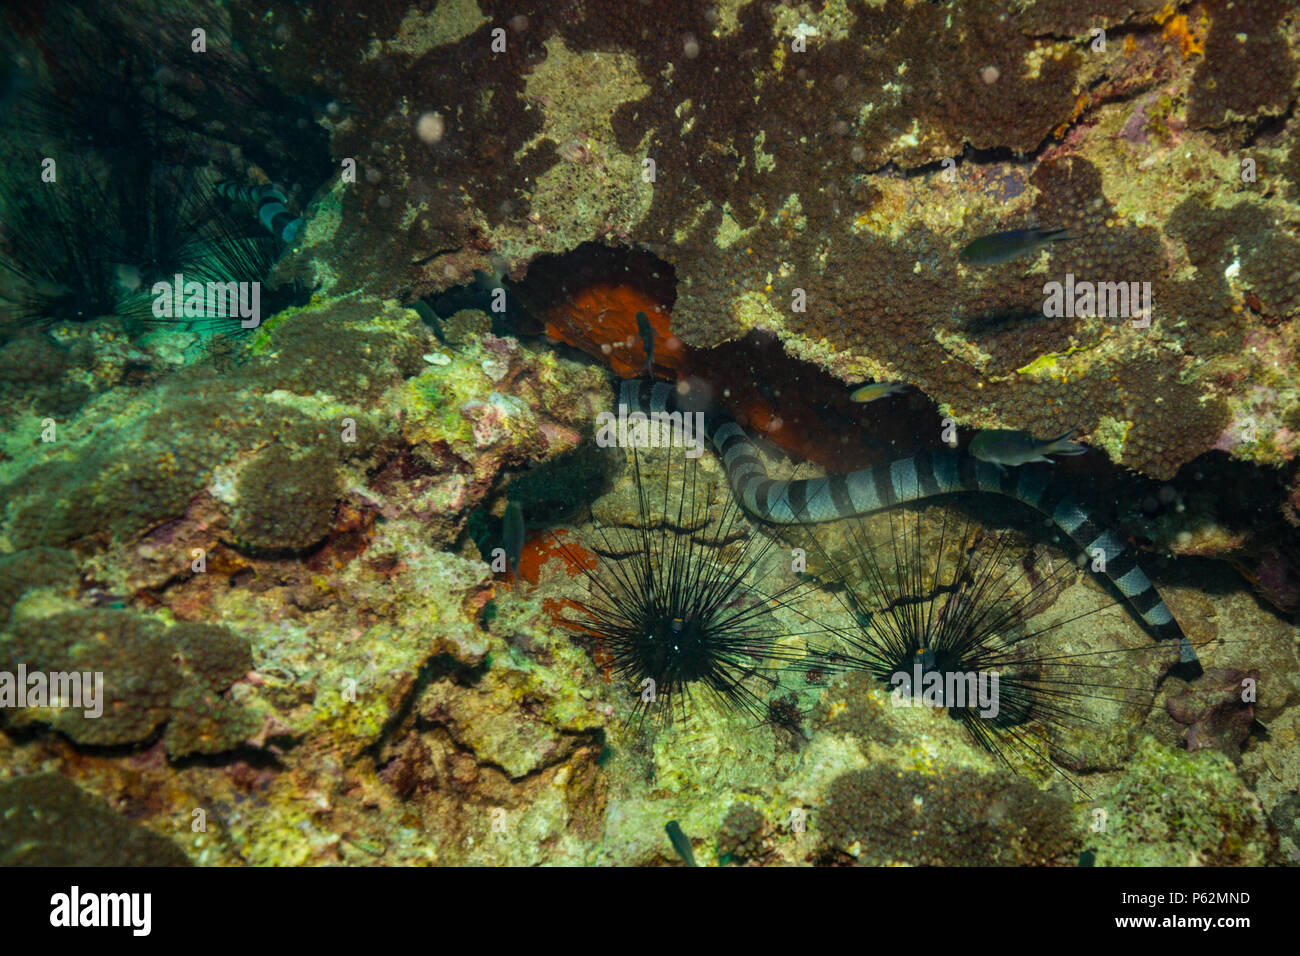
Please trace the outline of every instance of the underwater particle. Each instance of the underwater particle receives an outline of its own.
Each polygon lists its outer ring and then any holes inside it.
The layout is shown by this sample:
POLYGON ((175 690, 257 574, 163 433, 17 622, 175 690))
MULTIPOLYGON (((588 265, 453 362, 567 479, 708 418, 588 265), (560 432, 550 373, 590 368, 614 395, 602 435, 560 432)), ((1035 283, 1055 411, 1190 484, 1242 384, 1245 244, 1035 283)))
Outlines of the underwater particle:
POLYGON ((693 851, 690 840, 684 833, 676 819, 666 823, 665 831, 673 848, 689 868, 698 866, 693 855, 693 851))
POLYGON ((177 844, 115 813, 107 803, 87 793, 58 773, 41 773, 0 782, 0 866, 73 866, 77 867, 138 866, 187 866, 191 863, 177 844))
POLYGON ((445 132, 445 121, 439 112, 426 112, 419 117, 416 124, 416 134, 421 141, 429 145, 433 145, 441 141, 445 132))
POLYGON ((296 459, 285 447, 275 445, 266 449, 242 470, 238 479, 231 528, 241 546, 261 552, 301 551, 317 543, 327 535, 331 526, 335 505, 341 493, 335 460, 321 449, 310 449, 296 459))
POLYGON ((1068 801, 1012 777, 973 774, 968 771, 933 774, 899 771, 884 764, 837 776, 828 789, 824 808, 818 816, 822 858, 829 862, 854 859, 863 866, 898 864, 962 866, 1044 865, 1075 852, 1080 843, 1077 820, 1068 801))
POLYGON ((987 85, 991 85, 997 82, 1000 77, 1000 72, 997 66, 989 64, 984 67, 980 70, 980 79, 987 85))
POLYGON ((634 447, 632 462, 637 504, 637 527, 609 532, 601 525, 595 549, 601 556, 600 567, 592 572, 578 555, 571 559, 587 581, 589 597, 575 601, 576 615, 562 615, 561 624, 593 641, 595 657, 608 662, 604 669, 637 695, 627 721, 640 725, 647 716, 664 726, 686 715, 696 693, 706 693, 725 711, 744 713, 756 722, 765 719, 766 701, 749 685, 754 681, 772 690, 781 684, 774 671, 795 666, 806 655, 781 643, 785 635, 769 618, 770 607, 793 604, 804 583, 797 581, 767 594, 757 572, 776 540, 745 529, 735 497, 727 493, 721 514, 702 539, 688 530, 708 523, 710 484, 700 478, 696 458, 665 473, 661 491, 643 472, 641 457, 634 447), (628 555, 620 561, 606 555, 628 555))
POLYGON ((683 38, 683 54, 688 59, 694 59, 699 56, 700 46, 698 41, 693 33, 687 33, 683 38))

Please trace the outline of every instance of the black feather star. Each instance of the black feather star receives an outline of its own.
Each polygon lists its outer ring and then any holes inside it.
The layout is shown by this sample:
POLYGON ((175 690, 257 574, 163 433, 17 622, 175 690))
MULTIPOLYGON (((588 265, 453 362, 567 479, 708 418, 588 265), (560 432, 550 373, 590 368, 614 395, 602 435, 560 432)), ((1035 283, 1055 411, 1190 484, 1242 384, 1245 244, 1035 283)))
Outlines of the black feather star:
POLYGON ((599 566, 593 568, 561 542, 573 566, 582 567, 590 596, 576 602, 579 614, 561 619, 569 629, 591 641, 595 659, 609 677, 624 683, 636 698, 626 722, 667 725, 693 711, 697 694, 711 698, 725 712, 745 714, 757 723, 767 721, 766 693, 781 686, 781 673, 814 665, 795 634, 777 624, 769 613, 776 607, 793 607, 809 589, 797 577, 769 592, 760 587, 779 561, 772 553, 776 541, 753 530, 742 518, 729 489, 721 488, 725 499, 719 518, 708 520, 708 503, 718 485, 700 478, 698 462, 690 458, 677 477, 665 471, 661 496, 643 472, 641 458, 634 450, 632 462, 639 514, 636 528, 598 529, 599 566))
POLYGON ((1062 765, 1080 769, 1088 761, 1070 750, 1070 735, 1096 736, 1099 723, 1132 725, 1153 699, 1159 674, 1177 661, 1163 649, 1144 642, 1135 647, 1098 646, 1088 641, 1086 650, 1066 651, 1060 645, 1086 618, 1115 604, 1107 598, 1078 613, 1051 616, 1045 612, 1077 569, 1067 561, 1056 561, 1045 572, 1035 560, 1017 560, 1011 534, 988 531, 969 521, 957 524, 945 508, 937 529, 916 518, 888 516, 889 532, 882 544, 870 545, 866 522, 860 519, 850 529, 847 559, 836 560, 819 547, 848 623, 827 625, 840 646, 824 656, 827 671, 862 671, 889 687, 893 704, 941 709, 961 724, 972 741, 1015 772, 1044 768, 1078 785, 1062 765), (1153 674, 1150 686, 1128 686, 1142 674, 1153 674))

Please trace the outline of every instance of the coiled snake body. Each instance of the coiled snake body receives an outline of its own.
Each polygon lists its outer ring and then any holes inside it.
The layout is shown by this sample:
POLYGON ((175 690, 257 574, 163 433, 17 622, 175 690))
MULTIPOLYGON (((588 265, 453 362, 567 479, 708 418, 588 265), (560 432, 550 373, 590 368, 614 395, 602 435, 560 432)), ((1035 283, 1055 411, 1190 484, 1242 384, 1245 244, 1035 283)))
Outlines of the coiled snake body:
MULTIPOLYGON (((1138 562, 1135 554, 1093 519, 1088 511, 1051 483, 1049 469, 1042 467, 1003 468, 957 452, 927 452, 841 475, 781 481, 770 477, 754 444, 737 422, 715 409, 705 413, 705 432, 723 465, 734 494, 747 511, 760 520, 778 524, 819 523, 873 513, 899 504, 947 494, 976 491, 1010 496, 1046 515, 1069 537, 1095 559, 1104 574, 1122 594, 1155 639, 1180 641, 1179 677, 1195 678, 1201 669, 1194 649, 1138 562)), ((618 400, 629 412, 668 414, 685 411, 678 404, 674 385, 646 378, 623 381, 618 400)))

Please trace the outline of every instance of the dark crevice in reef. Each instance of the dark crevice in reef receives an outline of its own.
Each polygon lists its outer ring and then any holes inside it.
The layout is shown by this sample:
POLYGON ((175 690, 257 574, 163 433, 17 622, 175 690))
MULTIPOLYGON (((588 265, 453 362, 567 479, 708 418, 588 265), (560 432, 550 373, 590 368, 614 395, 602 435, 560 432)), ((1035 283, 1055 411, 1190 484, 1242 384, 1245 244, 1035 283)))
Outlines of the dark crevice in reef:
POLYGON ((373 742, 365 750, 377 764, 381 761, 383 750, 406 724, 412 720, 414 707, 420 696, 429 685, 443 677, 450 676, 460 682, 473 684, 484 673, 489 665, 486 659, 477 664, 467 665, 446 654, 438 654, 423 663, 403 700, 390 716, 373 742))

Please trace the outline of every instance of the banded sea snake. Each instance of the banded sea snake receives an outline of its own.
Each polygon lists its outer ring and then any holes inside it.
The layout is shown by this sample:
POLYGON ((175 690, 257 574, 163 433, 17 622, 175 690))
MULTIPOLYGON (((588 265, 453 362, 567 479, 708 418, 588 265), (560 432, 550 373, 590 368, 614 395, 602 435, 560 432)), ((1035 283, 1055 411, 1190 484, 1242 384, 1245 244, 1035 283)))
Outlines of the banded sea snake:
MULTIPOLYGON (((844 474, 817 478, 778 480, 770 478, 755 445, 736 422, 715 408, 705 413, 705 432, 723 465, 734 494, 749 514, 768 523, 788 525, 825 522, 873 513, 904 503, 959 492, 986 492, 1011 497, 1049 517, 1059 529, 1091 556, 1104 556, 1101 573, 1113 583, 1156 640, 1178 640, 1181 660, 1170 672, 1190 681, 1202 671, 1195 650, 1130 549, 1097 523, 1086 509, 1052 484, 1048 466, 999 467, 958 452, 928 452, 844 474)), ((644 414, 688 411, 678 404, 676 386, 647 378, 622 381, 617 404, 644 414)))

